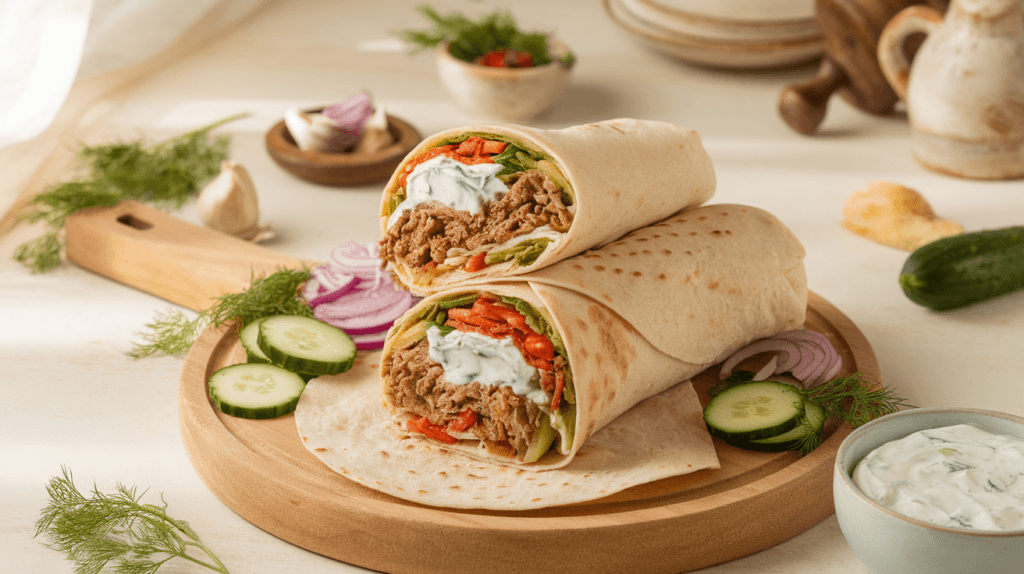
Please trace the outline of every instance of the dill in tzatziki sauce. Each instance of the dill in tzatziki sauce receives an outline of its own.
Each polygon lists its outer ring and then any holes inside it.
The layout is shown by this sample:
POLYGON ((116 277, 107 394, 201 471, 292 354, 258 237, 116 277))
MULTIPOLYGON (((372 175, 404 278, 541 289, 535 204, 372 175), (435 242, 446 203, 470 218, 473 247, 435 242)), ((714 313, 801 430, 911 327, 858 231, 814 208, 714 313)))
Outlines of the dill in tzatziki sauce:
POLYGON ((971 425, 962 424, 916 432, 904 438, 884 444, 867 455, 856 467, 853 474, 853 481, 863 493, 883 506, 906 516, 938 525, 996 531, 1024 530, 1024 440, 1010 436, 993 434, 971 425))

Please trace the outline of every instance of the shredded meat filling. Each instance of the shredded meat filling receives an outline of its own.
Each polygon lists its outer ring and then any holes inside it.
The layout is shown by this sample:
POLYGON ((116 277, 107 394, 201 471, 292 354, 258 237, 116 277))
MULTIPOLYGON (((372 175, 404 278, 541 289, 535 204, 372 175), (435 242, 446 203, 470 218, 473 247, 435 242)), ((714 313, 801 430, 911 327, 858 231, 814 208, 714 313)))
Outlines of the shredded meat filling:
POLYGON ((573 217, 568 208, 562 201, 562 192, 558 185, 542 172, 534 170, 519 174, 509 182, 510 190, 499 199, 487 202, 479 213, 473 214, 436 203, 422 204, 403 212, 381 241, 381 258, 386 261, 403 261, 411 267, 418 268, 432 261, 438 264, 443 263, 451 248, 462 248, 470 251, 486 245, 497 245, 516 237, 528 234, 540 227, 547 225, 558 231, 567 231, 573 217))
POLYGON ((468 407, 478 413, 478 423, 468 430, 483 440, 499 443, 507 441, 521 458, 525 455, 539 412, 538 406, 531 400, 517 395, 507 387, 484 386, 477 382, 466 385, 456 385, 445 381, 443 367, 428 356, 428 340, 423 339, 406 348, 394 351, 387 367, 390 385, 384 390, 398 410, 426 417, 431 423, 444 425, 468 407))

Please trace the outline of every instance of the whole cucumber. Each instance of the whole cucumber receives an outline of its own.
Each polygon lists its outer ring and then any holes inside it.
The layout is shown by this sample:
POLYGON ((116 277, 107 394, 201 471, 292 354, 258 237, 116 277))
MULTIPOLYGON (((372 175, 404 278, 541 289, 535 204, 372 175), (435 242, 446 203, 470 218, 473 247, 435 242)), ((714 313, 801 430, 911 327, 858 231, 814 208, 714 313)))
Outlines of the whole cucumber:
POLYGON ((906 261, 899 279, 901 287, 909 299, 934 311, 948 311, 962 308, 1016 291, 1024 289, 1024 225, 945 237, 927 244, 914 251, 906 261))

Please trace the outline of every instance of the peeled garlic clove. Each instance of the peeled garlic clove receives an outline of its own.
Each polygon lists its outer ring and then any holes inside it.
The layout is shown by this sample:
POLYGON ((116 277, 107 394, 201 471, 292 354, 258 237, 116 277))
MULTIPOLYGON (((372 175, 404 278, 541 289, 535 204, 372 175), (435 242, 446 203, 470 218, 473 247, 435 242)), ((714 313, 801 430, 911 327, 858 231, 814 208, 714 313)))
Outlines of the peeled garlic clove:
POLYGON ((246 169, 232 161, 222 161, 221 172, 200 191, 197 202, 198 214, 203 223, 212 228, 245 239, 250 239, 260 233, 258 200, 253 182, 246 169))
POLYGON ((304 113, 293 107, 285 111, 285 126, 301 151, 339 151, 337 143, 338 126, 336 122, 330 118, 321 114, 311 113, 313 114, 304 113))
POLYGON ((357 153, 369 153, 378 151, 392 144, 395 140, 393 135, 388 128, 388 124, 387 115, 383 105, 379 105, 374 113, 366 122, 364 126, 362 137, 356 145, 354 151, 357 153))

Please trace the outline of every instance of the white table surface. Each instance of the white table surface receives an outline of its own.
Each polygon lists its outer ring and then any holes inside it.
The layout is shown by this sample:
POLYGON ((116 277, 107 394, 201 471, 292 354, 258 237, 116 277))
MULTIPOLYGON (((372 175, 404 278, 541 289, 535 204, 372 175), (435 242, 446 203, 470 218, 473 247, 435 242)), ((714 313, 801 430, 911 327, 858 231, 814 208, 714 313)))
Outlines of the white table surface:
MULTIPOLYGON (((871 117, 836 99, 818 137, 800 137, 777 117, 776 104, 781 87, 811 76, 815 68, 740 73, 704 70, 649 53, 614 25, 596 0, 522 0, 511 5, 522 25, 554 32, 574 48, 580 59, 570 89, 552 111, 532 124, 554 128, 618 117, 666 120, 699 130, 715 163, 720 185, 713 201, 746 203, 772 211, 804 241, 810 288, 837 306, 859 326, 874 347, 885 383, 917 406, 967 406, 1024 415, 1021 375, 1024 370, 1024 296, 1018 295, 954 314, 936 315, 906 300, 895 281, 908 253, 870 242, 840 227, 842 205, 848 196, 876 179, 898 182, 920 190, 940 215, 959 221, 968 231, 1022 224, 1024 217, 1024 183, 964 181, 929 172, 912 161, 906 119, 871 117)), ((181 443, 177 409, 180 356, 134 360, 125 356, 142 327, 170 304, 70 265, 35 276, 9 257, 16 245, 41 234, 40 227, 22 226, 0 239, 0 557, 0 573, 72 572, 72 564, 33 537, 35 523, 46 500, 45 483, 67 466, 81 488, 111 492, 117 482, 149 489, 151 502, 162 492, 173 516, 187 520, 233 573, 364 571, 283 542, 242 519, 215 497, 196 474, 181 443)), ((484 120, 458 111, 437 82, 431 55, 410 56, 397 49, 391 30, 425 26, 412 0, 378 2, 282 1, 235 31, 107 98, 92 110, 90 134, 167 136, 243 110, 254 115, 220 130, 233 136, 232 158, 246 166, 255 180, 265 218, 280 234, 269 248, 300 257, 323 258, 343 240, 376 241, 379 184, 355 189, 324 188, 299 181, 275 166, 264 151, 262 136, 290 105, 333 103, 366 88, 393 113, 410 121, 424 134, 484 120)), ((865 574, 831 516, 801 535, 768 550, 701 572, 865 574)), ((442 12, 455 8, 481 14, 502 3, 434 1, 442 12)), ((206 570, 177 560, 160 572, 194 573, 206 570)), ((175 215, 197 223, 194 202, 175 215)))

